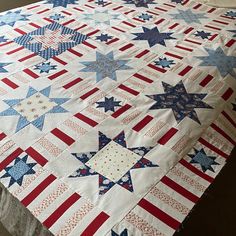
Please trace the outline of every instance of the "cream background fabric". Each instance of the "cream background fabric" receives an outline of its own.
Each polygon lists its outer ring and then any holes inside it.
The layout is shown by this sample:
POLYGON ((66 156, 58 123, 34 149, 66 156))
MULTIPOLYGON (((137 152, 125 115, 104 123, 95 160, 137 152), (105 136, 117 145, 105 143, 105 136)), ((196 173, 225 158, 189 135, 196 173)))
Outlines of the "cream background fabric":
POLYGON ((218 7, 231 8, 236 8, 236 0, 196 0, 196 2, 199 2, 204 3, 209 5, 218 7))

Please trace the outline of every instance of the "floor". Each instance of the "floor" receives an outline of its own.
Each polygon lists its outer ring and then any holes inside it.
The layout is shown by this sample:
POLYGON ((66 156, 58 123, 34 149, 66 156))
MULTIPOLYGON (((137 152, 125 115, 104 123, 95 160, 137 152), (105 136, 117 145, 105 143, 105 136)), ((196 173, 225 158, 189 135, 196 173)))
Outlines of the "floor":
MULTIPOLYGON (((236 147, 231 155, 231 158, 229 158, 228 162, 220 174, 215 181, 209 188, 203 197, 199 202, 194 208, 191 214, 187 217, 179 231, 174 236, 213 236, 236 236, 236 226, 235 222, 236 216, 236 205, 235 201, 236 191, 236 186, 234 181, 236 177, 236 147)), ((0 12, 17 7, 32 3, 38 0, 10 0, 6 1, 0 1, 0 12)), ((4 228, 0 222, 0 236, 11 236, 4 228)))

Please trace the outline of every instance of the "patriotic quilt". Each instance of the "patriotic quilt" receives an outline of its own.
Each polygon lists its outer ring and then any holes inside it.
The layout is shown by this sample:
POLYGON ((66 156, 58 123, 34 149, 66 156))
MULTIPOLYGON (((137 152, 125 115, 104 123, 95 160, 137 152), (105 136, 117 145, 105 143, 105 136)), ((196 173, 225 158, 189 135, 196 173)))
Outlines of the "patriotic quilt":
POLYGON ((173 235, 180 225, 225 164, 236 142, 236 10, 216 8, 188 0, 46 0, 0 14, 0 182, 9 193, 20 201, 22 205, 54 235, 58 236, 99 235, 125 236, 134 235, 173 235))

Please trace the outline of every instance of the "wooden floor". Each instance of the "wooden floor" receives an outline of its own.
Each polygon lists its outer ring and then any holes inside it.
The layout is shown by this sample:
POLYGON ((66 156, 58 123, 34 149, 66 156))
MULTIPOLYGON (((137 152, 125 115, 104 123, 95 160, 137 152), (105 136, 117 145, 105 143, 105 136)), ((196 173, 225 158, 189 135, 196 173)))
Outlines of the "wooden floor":
MULTIPOLYGON (((204 196, 194 208, 191 214, 187 218, 184 222, 180 231, 175 234, 175 236, 236 236, 236 182, 236 147, 230 156, 228 162, 214 182, 209 188, 204 196)), ((37 2, 37 0, 0 0, 0 12, 10 9, 25 5, 32 3, 37 2)), ((3 227, 0 222, 0 236, 11 236, 3 227)))

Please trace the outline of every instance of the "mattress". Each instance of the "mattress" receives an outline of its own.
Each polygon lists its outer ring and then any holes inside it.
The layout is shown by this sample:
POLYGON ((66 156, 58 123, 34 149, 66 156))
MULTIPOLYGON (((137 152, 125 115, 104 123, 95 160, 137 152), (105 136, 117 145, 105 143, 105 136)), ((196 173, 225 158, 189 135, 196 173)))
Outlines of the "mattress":
POLYGON ((188 0, 112 0, 48 0, 0 13, 0 182, 1 186, 0 219, 12 234, 21 236, 38 235, 74 236, 105 235, 173 235, 194 206, 224 166, 236 142, 236 50, 236 11, 232 9, 217 8, 188 0))

